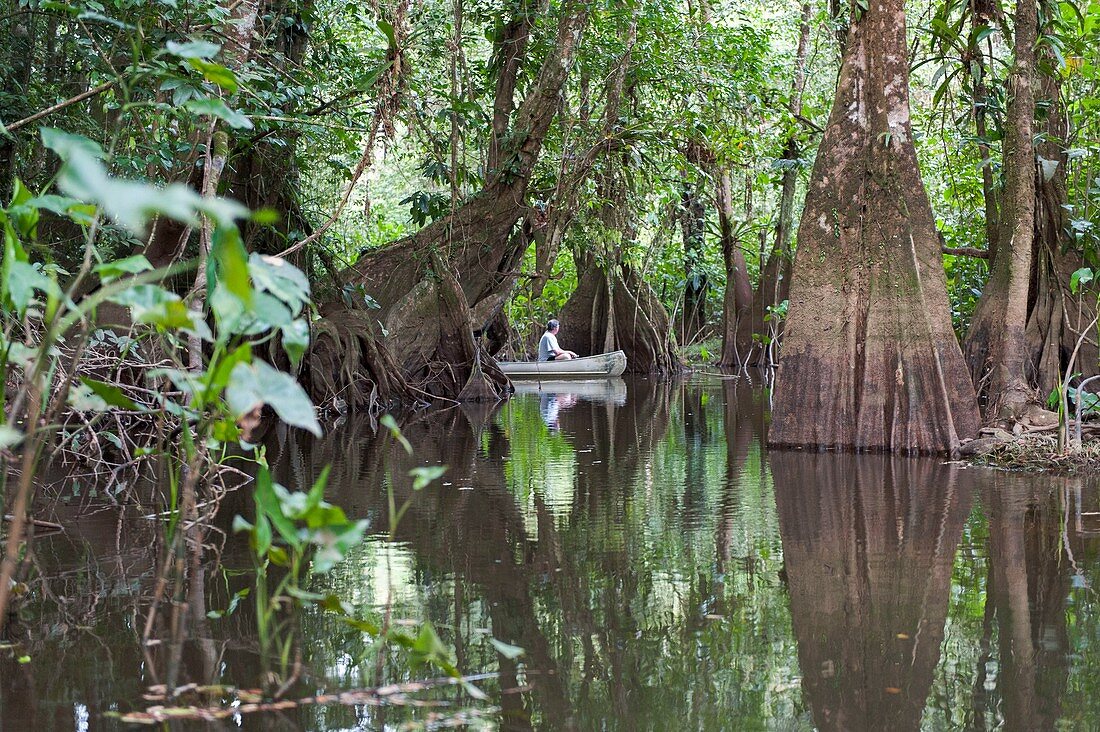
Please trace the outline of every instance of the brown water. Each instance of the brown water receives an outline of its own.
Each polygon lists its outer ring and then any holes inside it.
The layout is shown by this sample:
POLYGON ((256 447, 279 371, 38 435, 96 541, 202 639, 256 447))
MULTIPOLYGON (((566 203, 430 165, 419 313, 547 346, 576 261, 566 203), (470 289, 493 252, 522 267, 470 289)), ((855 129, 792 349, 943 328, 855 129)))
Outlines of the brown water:
MULTIPOLYGON (((515 729, 776 729, 785 730, 1098 729, 1100 721, 1100 606, 1095 589, 1100 563, 1100 500, 1096 480, 1013 474, 920 459, 765 451, 766 391, 748 380, 698 375, 686 382, 616 381, 521 394, 498 409, 457 408, 415 416, 402 425, 415 457, 362 422, 343 425, 317 441, 273 435, 267 452, 282 484, 304 489, 327 463, 333 465, 327 498, 371 523, 371 537, 313 590, 337 593, 361 617, 390 618, 398 629, 432 623, 455 662, 488 696, 482 701, 452 686, 409 695, 447 706, 317 704, 216 722, 174 722, 174 729, 362 729, 443 723, 461 713, 476 727, 515 729), (407 471, 425 463, 449 466, 442 482, 414 493, 407 471), (392 541, 388 539, 389 490, 398 505, 412 499, 392 541), (521 647, 524 655, 510 660, 489 639, 521 647)), ((68 530, 36 540, 36 572, 19 607, 18 649, 0 651, 0 730, 117 728, 123 725, 102 713, 145 709, 146 688, 161 681, 169 643, 143 647, 141 636, 155 575, 152 522, 74 506, 57 508, 68 530)), ((206 618, 207 611, 225 609, 233 592, 252 585, 251 562, 241 536, 211 534, 207 560, 180 616, 190 620, 189 638, 179 650, 180 681, 255 687, 262 683, 255 610, 247 598, 226 618, 206 618)), ((302 678, 287 691, 289 698, 438 676, 439 670, 410 668, 407 655, 391 647, 381 657, 374 641, 323 610, 307 609, 284 631, 301 648, 302 678)), ((226 500, 224 527, 250 504, 242 493, 226 500)))

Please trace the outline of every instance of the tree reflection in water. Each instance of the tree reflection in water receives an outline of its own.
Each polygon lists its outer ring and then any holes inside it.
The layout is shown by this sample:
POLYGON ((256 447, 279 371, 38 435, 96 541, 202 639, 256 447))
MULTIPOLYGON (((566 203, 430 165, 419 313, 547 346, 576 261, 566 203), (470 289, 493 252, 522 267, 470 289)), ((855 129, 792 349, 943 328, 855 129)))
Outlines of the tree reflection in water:
MULTIPOLYGON (((333 465, 327 498, 369 522, 374 536, 313 590, 337 593, 362 613, 379 615, 388 602, 398 624, 431 621, 466 673, 485 673, 494 722, 505 729, 1014 729, 1092 729, 1100 727, 1100 604, 1092 587, 1100 580, 1096 481, 1009 474, 918 460, 831 454, 765 453, 766 393, 742 379, 697 378, 686 382, 635 381, 588 393, 542 390, 576 399, 548 428, 539 394, 523 394, 502 407, 470 406, 406 415, 402 427, 415 449, 413 457, 366 419, 331 430, 319 441, 274 431, 266 449, 281 483, 308 486, 325 465, 333 465), (441 483, 414 492, 408 470, 436 462, 449 466, 441 483), (387 492, 412 505, 390 542, 387 492), (524 648, 524 656, 509 659, 488 642, 489 636, 524 648)), ((31 663, 0 655, 0 723, 5 729, 60 728, 86 716, 94 729, 106 709, 142 707, 141 695, 174 652, 184 681, 255 685, 259 677, 256 616, 250 601, 225 618, 205 618, 253 581, 239 536, 228 533, 219 566, 204 560, 191 586, 185 616, 193 638, 141 648, 140 627, 156 577, 150 527, 72 508, 65 534, 39 538, 18 632, 31 663)), ((314 607, 292 625, 304 654, 300 692, 367 687, 429 676, 392 650, 379 658, 374 640, 314 607)), ((332 705, 243 719, 244 729, 394 728, 418 716, 406 709, 332 705)), ((236 513, 250 514, 251 499, 243 492, 226 497, 223 531, 236 513)), ((453 688, 427 695, 461 708, 474 702, 453 688)))
POLYGON ((958 489, 955 469, 931 461, 838 454, 773 453, 771 457, 794 630, 798 642, 804 689, 817 728, 824 730, 918 730, 944 636, 953 559, 969 508, 969 491, 958 489))

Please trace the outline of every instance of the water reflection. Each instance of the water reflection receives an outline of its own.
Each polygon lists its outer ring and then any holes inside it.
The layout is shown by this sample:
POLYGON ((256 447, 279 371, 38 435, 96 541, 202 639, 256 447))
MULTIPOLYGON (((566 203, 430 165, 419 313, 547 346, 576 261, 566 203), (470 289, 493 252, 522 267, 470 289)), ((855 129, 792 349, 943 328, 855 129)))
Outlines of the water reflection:
MULTIPOLYGON (((1071 582, 1069 555, 1082 548, 1076 536, 1060 531, 1064 515, 1059 506, 1062 491, 1033 484, 1012 490, 987 489, 982 496, 988 507, 990 567, 988 612, 997 625, 1000 666, 995 680, 1006 730, 1053 730, 1061 714, 1069 667, 1066 603, 1071 582)), ((975 710, 979 720, 995 711, 989 699, 979 697, 975 710)), ((1067 482, 1066 478, 1055 482, 1062 488, 1067 482)))
MULTIPOLYGON (((1100 579, 1100 493, 1093 481, 998 473, 920 460, 764 451, 767 394, 744 379, 705 377, 684 382, 624 381, 535 387, 502 407, 466 406, 407 415, 401 423, 414 455, 369 420, 354 420, 314 441, 275 430, 266 449, 281 483, 300 488, 331 464, 328 499, 370 522, 372 536, 345 565, 311 589, 336 593, 361 614, 389 615, 398 628, 431 621, 463 671, 493 675, 481 683, 495 708, 493 723, 505 729, 1091 729, 1100 722, 1100 607, 1093 588, 1100 579), (444 480, 424 491, 414 491, 410 468, 446 463, 444 480), (390 537, 389 497, 410 510, 390 537), (524 655, 511 659, 490 638, 524 648, 524 655), (555 419, 547 419, 551 399, 558 399, 555 419)), ((18 629, 31 663, 0 655, 0 726, 13 729, 101 727, 105 710, 135 708, 171 649, 167 643, 143 648, 139 638, 156 572, 149 523, 119 523, 115 514, 61 510, 68 533, 35 544, 36 570, 18 629)), ((178 649, 181 682, 258 685, 261 675, 254 608, 245 601, 229 617, 206 617, 252 581, 239 537, 214 531, 223 551, 206 553, 179 607, 191 634, 178 649)), ((302 651, 302 678, 294 693, 361 688, 430 676, 374 642, 320 609, 310 609, 290 626, 302 651)), ((279 716, 241 719, 244 728, 375 729, 425 718, 422 713, 360 705, 288 709, 279 716)), ((222 530, 234 513, 251 511, 247 493, 228 497, 222 530)), ((458 708, 478 703, 456 689, 434 695, 458 708)))
POLYGON ((812 709, 816 728, 824 730, 919 730, 944 635, 953 559, 969 509, 970 492, 959 488, 956 469, 932 461, 850 455, 778 453, 771 456, 794 630, 798 641, 804 693, 812 709))

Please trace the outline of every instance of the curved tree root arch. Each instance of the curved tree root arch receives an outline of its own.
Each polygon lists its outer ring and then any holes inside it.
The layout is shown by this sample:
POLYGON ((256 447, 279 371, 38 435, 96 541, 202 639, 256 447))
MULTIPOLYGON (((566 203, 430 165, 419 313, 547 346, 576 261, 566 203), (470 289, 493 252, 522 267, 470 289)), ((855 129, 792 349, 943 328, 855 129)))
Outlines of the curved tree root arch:
POLYGON ((607 264, 599 262, 595 256, 577 254, 579 278, 576 289, 564 307, 561 316, 568 343, 582 352, 595 353, 623 350, 627 358, 628 370, 633 373, 670 373, 684 369, 677 355, 671 321, 663 305, 649 286, 633 268, 625 263, 607 264))

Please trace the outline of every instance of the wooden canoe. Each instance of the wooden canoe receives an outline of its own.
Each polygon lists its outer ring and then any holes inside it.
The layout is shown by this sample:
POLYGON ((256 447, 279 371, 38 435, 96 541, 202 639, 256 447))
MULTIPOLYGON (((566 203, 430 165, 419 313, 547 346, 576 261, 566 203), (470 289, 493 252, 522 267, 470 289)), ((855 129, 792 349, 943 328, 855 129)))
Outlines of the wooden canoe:
POLYGON ((547 379, 616 377, 624 373, 627 363, 624 351, 607 353, 561 361, 499 362, 500 369, 512 379, 547 379))

